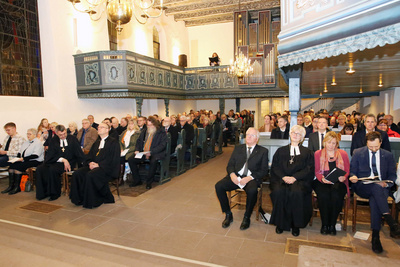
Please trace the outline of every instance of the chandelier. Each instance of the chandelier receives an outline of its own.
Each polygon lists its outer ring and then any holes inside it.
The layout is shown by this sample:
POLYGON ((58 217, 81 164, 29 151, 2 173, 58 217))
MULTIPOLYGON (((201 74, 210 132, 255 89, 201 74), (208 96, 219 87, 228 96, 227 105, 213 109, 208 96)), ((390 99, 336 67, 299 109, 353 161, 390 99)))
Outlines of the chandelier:
POLYGON ((79 12, 86 13, 90 16, 91 20, 96 21, 100 19, 104 10, 107 14, 108 20, 116 25, 116 29, 119 35, 122 30, 122 25, 130 22, 133 15, 140 24, 145 24, 149 18, 158 18, 166 8, 163 4, 163 0, 160 0, 160 4, 156 5, 154 0, 66 0, 72 3, 73 7, 79 12))
POLYGON ((241 51, 237 57, 236 55, 236 59, 233 63, 231 60, 231 65, 229 66, 227 70, 228 74, 232 75, 233 76, 237 76, 239 80, 243 80, 243 78, 253 73, 253 68, 251 64, 250 63, 250 59, 248 59, 241 51))

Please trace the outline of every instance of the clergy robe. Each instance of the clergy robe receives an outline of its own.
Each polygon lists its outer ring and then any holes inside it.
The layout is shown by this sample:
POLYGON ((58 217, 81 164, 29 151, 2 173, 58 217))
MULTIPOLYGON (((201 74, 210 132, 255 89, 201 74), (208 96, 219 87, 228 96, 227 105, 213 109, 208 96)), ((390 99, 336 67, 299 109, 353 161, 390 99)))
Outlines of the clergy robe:
POLYGON ((290 155, 290 144, 278 149, 274 155, 271 170, 270 184, 271 192, 270 196, 273 204, 273 208, 270 223, 275 225, 284 230, 288 231, 293 227, 304 228, 310 220, 312 213, 311 197, 312 187, 312 183, 314 176, 314 159, 312 151, 300 145, 299 147, 300 155, 296 155, 293 159, 293 163, 289 164, 292 157, 290 155), (294 176, 297 180, 291 185, 285 183, 282 179, 285 176, 294 176))
POLYGON ((55 198, 58 198, 61 194, 61 175, 64 171, 64 162, 57 162, 61 157, 68 160, 72 170, 77 163, 82 163, 85 158, 77 138, 68 134, 66 138, 68 146, 61 146, 59 137, 55 134, 49 143, 49 147, 46 153, 44 162, 36 168, 36 198, 39 200, 43 199, 48 196, 55 198))
POLYGON ((114 198, 110 190, 108 182, 119 176, 120 150, 119 142, 110 136, 105 139, 104 147, 99 149, 101 138, 98 138, 92 147, 85 162, 84 166, 75 171, 72 177, 70 197, 72 203, 79 205, 83 205, 84 208, 92 208, 97 207, 105 203, 115 203, 114 198), (90 170, 89 165, 90 162, 98 163, 99 167, 90 170))

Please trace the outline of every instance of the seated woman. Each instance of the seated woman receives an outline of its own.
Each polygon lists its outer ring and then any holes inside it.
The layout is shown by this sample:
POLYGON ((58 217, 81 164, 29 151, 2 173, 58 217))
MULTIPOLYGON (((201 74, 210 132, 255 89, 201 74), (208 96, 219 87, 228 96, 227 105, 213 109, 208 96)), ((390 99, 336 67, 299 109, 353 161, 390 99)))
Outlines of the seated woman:
POLYGON ((136 142, 138 138, 140 135, 140 131, 136 120, 132 119, 128 121, 127 129, 121 133, 120 137, 119 138, 119 142, 121 150, 120 161, 120 173, 118 181, 119 185, 123 185, 123 180, 125 169, 125 162, 127 162, 128 158, 134 154, 135 150, 136 142))
POLYGON ((52 138, 55 136, 55 129, 58 124, 57 122, 53 122, 49 124, 50 128, 48 131, 48 137, 43 144, 45 151, 47 151, 47 150, 52 138))
POLYGON ((37 129, 37 138, 43 143, 47 140, 50 135, 51 138, 52 134, 52 133, 50 129, 50 125, 47 119, 45 118, 43 118, 40 123, 37 129))
POLYGON ((332 131, 326 133, 323 143, 324 148, 315 152, 314 158, 315 160, 315 175, 318 180, 314 180, 314 189, 317 195, 318 205, 320 211, 322 224, 320 233, 324 235, 330 234, 331 235, 336 235, 336 229, 335 227, 338 216, 342 209, 343 205, 343 200, 346 193, 350 195, 349 190, 348 177, 350 169, 349 157, 345 151, 338 148, 339 144, 339 135, 332 131), (336 168, 340 169, 346 172, 346 174, 339 177, 337 182, 333 183, 325 178, 331 171, 336 168))
POLYGON ((377 127, 378 129, 382 131, 387 132, 388 136, 391 137, 400 137, 400 134, 390 129, 388 125, 388 121, 385 119, 381 119, 378 124, 377 127))
POLYGON ((217 53, 214 52, 212 55, 211 59, 210 57, 209 59, 210 63, 209 61, 210 66, 220 66, 220 59, 217 53))
POLYGON ((314 176, 314 160, 312 151, 307 148, 302 146, 301 143, 304 139, 305 133, 304 127, 295 124, 290 131, 290 144, 279 148, 274 155, 271 168, 270 186, 271 190, 270 196, 272 201, 273 207, 270 223, 276 225, 276 233, 281 234, 284 230, 288 231, 292 229, 292 236, 298 236, 300 232, 299 228, 305 228, 310 219, 312 214, 311 196, 312 188, 312 183, 314 176))
POLYGON ((265 115, 264 118, 264 125, 259 128, 259 132, 270 132, 275 128, 277 128, 274 125, 274 121, 272 119, 270 115, 265 115))
POLYGON ((354 130, 354 125, 351 123, 346 123, 342 130, 341 130, 339 134, 342 135, 353 135, 355 131, 354 130))
POLYGON ((77 125, 75 122, 70 122, 67 130, 67 134, 72 135, 76 137, 77 137, 78 132, 77 125))
POLYGON ((21 191, 20 189, 20 185, 22 173, 26 171, 28 168, 35 167, 42 163, 44 159, 44 150, 43 146, 41 142, 37 137, 37 130, 33 128, 27 130, 27 136, 28 140, 22 144, 17 160, 9 165, 9 187, 0 193, 16 194, 21 191))

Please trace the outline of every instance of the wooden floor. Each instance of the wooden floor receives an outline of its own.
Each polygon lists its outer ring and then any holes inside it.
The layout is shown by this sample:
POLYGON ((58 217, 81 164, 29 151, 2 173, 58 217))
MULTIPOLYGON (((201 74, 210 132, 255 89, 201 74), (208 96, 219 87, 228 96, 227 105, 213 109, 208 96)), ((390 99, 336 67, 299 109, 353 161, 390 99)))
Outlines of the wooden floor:
MULTIPOLYGON (((288 232, 277 235, 274 227, 255 220, 255 212, 252 216, 250 229, 244 231, 238 230, 245 210, 238 208, 233 209, 234 221, 230 228, 224 229, 220 225, 224 218, 215 194, 214 184, 226 174, 226 166, 233 148, 226 147, 223 154, 182 174, 163 185, 155 187, 137 197, 122 196, 116 199, 116 204, 109 204, 90 210, 74 206, 65 195, 50 204, 62 205, 62 208, 48 214, 20 209, 20 207, 36 201, 34 192, 27 193, 23 192, 12 196, 0 193, 0 219, 37 227, 68 235, 68 239, 53 233, 46 233, 47 241, 41 239, 44 235, 41 231, 29 228, 29 246, 25 245, 24 232, 15 228, 0 227, 0 240, 2 259, 7 259, 7 266, 28 266, 25 257, 35 256, 35 263, 46 263, 40 266, 45 266, 56 260, 67 265, 85 265, 92 260, 96 265, 165 266, 186 266, 212 264, 227 266, 297 266, 298 256, 285 253, 286 239, 294 237, 288 232), (51 253, 45 253, 47 249, 62 254, 65 249, 72 249, 65 256, 55 259, 51 253), (79 239, 80 237, 103 242, 99 244, 79 239), (75 262, 71 253, 75 253, 80 260, 75 262), (7 249, 15 234, 16 242, 7 249), (120 250, 106 243, 120 245, 120 250), (129 251, 130 248, 150 252, 129 251), (190 263, 184 259, 199 261, 195 263, 190 263), (69 246, 67 242, 73 242, 74 246, 69 246), (178 257, 169 260, 168 256, 178 257), (67 243, 56 248, 55 245, 67 243), (110 256, 98 256, 103 253, 110 256), (142 262, 133 262, 139 258, 142 262), (23 253, 30 253, 23 257, 23 253)), ((346 232, 341 231, 334 237, 320 235, 320 219, 315 217, 313 226, 302 229, 298 239, 355 247, 356 253, 374 255, 370 247, 370 241, 355 240, 350 226, 346 232)), ((386 225, 380 235, 385 252, 379 256, 400 260, 400 241, 391 239, 386 225)), ((268 188, 264 188, 264 211, 271 211, 268 188)), ((360 222, 357 226, 358 230, 370 233, 369 224, 360 222)), ((6 187, 6 179, 0 179, 0 186, 6 187)))

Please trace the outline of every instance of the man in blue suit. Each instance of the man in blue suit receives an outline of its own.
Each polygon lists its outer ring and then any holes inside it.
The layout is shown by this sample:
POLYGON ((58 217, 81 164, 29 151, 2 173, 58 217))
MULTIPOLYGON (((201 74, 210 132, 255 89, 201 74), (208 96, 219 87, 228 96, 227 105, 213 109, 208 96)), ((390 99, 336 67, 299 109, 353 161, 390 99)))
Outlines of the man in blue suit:
POLYGON ((380 132, 373 131, 366 134, 366 146, 355 150, 350 165, 350 176, 349 180, 353 183, 352 188, 356 194, 363 198, 369 199, 370 210, 371 214, 372 242, 372 250, 376 253, 381 253, 383 250, 379 237, 379 233, 381 226, 381 220, 383 216, 390 227, 390 236, 396 238, 400 238, 400 230, 389 212, 389 207, 387 201, 391 187, 393 186, 396 179, 396 166, 392 153, 381 148, 382 140, 380 132), (376 183, 368 183, 364 181, 360 181, 359 178, 366 177, 372 177, 374 176, 379 177, 380 181, 376 183))

